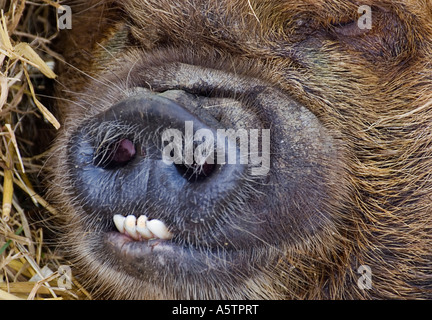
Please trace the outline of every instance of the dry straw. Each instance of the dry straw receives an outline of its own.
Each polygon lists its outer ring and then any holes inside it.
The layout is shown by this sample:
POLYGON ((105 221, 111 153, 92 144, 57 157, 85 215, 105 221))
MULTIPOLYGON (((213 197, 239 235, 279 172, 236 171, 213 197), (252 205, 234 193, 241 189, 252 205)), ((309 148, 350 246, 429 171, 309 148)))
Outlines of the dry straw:
POLYGON ((73 276, 73 271, 65 260, 54 251, 44 238, 44 230, 35 217, 35 212, 49 220, 58 213, 42 196, 36 192, 29 176, 36 175, 42 169, 44 155, 29 155, 27 151, 30 144, 39 143, 25 138, 29 128, 24 126, 32 122, 31 117, 41 117, 56 130, 61 125, 38 96, 38 82, 42 78, 56 79, 52 67, 56 54, 49 47, 58 32, 55 25, 57 2, 46 0, 0 0, 0 150, 0 190, 2 197, 0 224, 0 299, 87 299, 91 297, 73 276), (43 32, 34 27, 36 25, 42 26, 43 32))

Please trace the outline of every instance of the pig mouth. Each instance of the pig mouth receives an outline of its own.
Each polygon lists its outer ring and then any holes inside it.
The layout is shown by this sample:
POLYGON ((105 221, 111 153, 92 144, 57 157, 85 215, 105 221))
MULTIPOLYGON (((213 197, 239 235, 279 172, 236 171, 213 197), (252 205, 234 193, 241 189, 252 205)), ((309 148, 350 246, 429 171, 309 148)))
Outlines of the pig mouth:
POLYGON ((280 90, 258 80, 220 71, 177 63, 161 69, 152 77, 167 80, 137 83, 122 92, 123 97, 105 109, 84 119, 71 134, 66 149, 71 183, 67 191, 72 196, 86 242, 96 260, 144 282, 157 281, 161 276, 172 283, 192 277, 199 277, 200 281, 217 285, 222 278, 231 283, 245 281, 254 275, 257 269, 271 267, 283 253, 282 247, 290 241, 290 233, 298 229, 307 234, 317 232, 325 218, 320 207, 326 193, 326 165, 333 162, 336 153, 334 141, 311 112, 280 90), (192 161, 186 161, 188 145, 194 151, 210 139, 213 135, 213 141, 208 145, 213 162, 207 155, 197 162, 195 152, 192 161), (221 131, 226 134, 229 129, 239 135, 230 138, 225 135, 222 144, 217 144, 221 131), (187 141, 188 129, 191 136, 204 132, 208 134, 193 142, 187 141), (247 152, 242 151, 241 132, 246 133, 247 152), (230 162, 228 152, 231 141, 235 152, 230 162), (258 142, 252 152, 252 135, 258 142), (264 140, 264 130, 268 130, 270 137, 264 140), (174 144, 178 131, 180 144, 174 144))

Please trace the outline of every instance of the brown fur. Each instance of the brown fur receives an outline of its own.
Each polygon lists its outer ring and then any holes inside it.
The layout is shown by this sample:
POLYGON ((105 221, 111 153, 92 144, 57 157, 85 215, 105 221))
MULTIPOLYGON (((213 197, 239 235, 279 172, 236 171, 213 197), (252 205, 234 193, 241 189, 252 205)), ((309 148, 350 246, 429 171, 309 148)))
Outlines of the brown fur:
MULTIPOLYGON (((80 269, 89 276, 89 282, 102 297, 125 298, 278 298, 322 299, 397 298, 432 298, 432 144, 432 23, 432 4, 428 1, 365 1, 361 3, 346 0, 312 1, 180 0, 127 0, 116 2, 96 0, 74 5, 73 28, 70 32, 62 31, 64 35, 60 44, 67 64, 61 65, 58 95, 72 101, 59 103, 64 125, 52 154, 51 193, 53 201, 64 213, 67 249, 80 269), (299 190, 298 207, 305 208, 305 221, 298 215, 294 226, 274 232, 282 243, 276 248, 271 245, 259 247, 261 257, 268 255, 271 265, 253 259, 255 276, 229 275, 242 280, 222 283, 215 287, 194 281, 178 282, 179 290, 160 287, 158 283, 146 284, 152 288, 143 293, 143 282, 96 261, 78 226, 82 220, 73 196, 68 190, 69 176, 63 165, 66 155, 64 150, 71 133, 82 121, 104 110, 121 98, 129 84, 142 81, 154 90, 170 81, 158 78, 158 66, 178 62, 224 71, 265 83, 295 100, 313 113, 338 145, 335 159, 325 161, 323 179, 326 190, 317 204, 315 198, 303 199, 299 190), (369 3, 373 9, 373 29, 363 33, 343 25, 358 18, 357 7, 369 3), (361 290, 357 284, 359 265, 369 265, 372 271, 372 290, 361 290), (323 218, 306 220, 308 207, 320 210, 323 218)), ((259 201, 272 203, 272 197, 285 200, 282 187, 259 201)), ((289 163, 280 163, 277 169, 282 172, 289 163)), ((273 119, 277 124, 287 120, 273 119)))

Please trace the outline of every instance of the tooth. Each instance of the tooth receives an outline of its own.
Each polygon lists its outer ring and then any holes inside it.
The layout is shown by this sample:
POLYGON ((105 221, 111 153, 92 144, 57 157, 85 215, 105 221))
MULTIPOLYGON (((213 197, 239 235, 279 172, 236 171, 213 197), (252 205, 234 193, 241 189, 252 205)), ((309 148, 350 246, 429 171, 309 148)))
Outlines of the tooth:
POLYGON ((117 215, 114 215, 113 220, 116 227, 120 233, 124 233, 125 231, 124 227, 125 221, 126 218, 123 216, 119 214, 115 214, 117 215))
POLYGON ((124 224, 126 233, 131 236, 134 240, 138 240, 139 238, 139 236, 136 230, 136 218, 134 215, 130 215, 126 217, 125 222, 124 224))
POLYGON ((153 233, 147 228, 147 224, 148 220, 147 216, 143 215, 142 214, 139 218, 138 216, 136 230, 142 237, 142 238, 146 240, 151 239, 155 237, 153 233))
POLYGON ((162 239, 167 240, 171 239, 173 237, 171 233, 162 221, 155 219, 154 220, 150 220, 146 222, 146 225, 149 230, 158 238, 162 239))

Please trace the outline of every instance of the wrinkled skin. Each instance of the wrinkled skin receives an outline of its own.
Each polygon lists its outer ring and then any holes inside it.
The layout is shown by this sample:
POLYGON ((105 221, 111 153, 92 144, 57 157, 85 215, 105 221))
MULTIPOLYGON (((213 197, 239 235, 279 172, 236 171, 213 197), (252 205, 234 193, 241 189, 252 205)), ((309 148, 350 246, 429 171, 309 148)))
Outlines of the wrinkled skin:
POLYGON ((145 299, 237 299, 432 298, 432 234, 431 230, 432 150, 431 110, 432 6, 429 1, 367 1, 360 3, 343 0, 326 1, 166 0, 126 0, 117 2, 87 1, 83 4, 73 1, 73 30, 62 31, 58 47, 66 60, 57 70, 60 76, 57 88, 62 126, 48 163, 51 201, 62 213, 61 245, 75 264, 74 272, 80 275, 98 298, 145 299), (162 164, 158 156, 159 130, 171 126, 180 130, 186 119, 210 129, 270 129, 270 167, 265 175, 251 175, 252 163, 216 166, 200 179, 187 179, 179 166, 162 164), (173 234, 172 240, 134 240, 117 232, 112 219, 115 214, 142 216, 163 221, 173 234), (126 152, 107 159, 108 165, 100 165, 98 151, 109 140, 127 139, 126 152), (372 5, 372 30, 360 29, 357 25, 360 4, 372 5), (372 288, 363 288, 360 266, 367 266, 372 274, 372 288))

